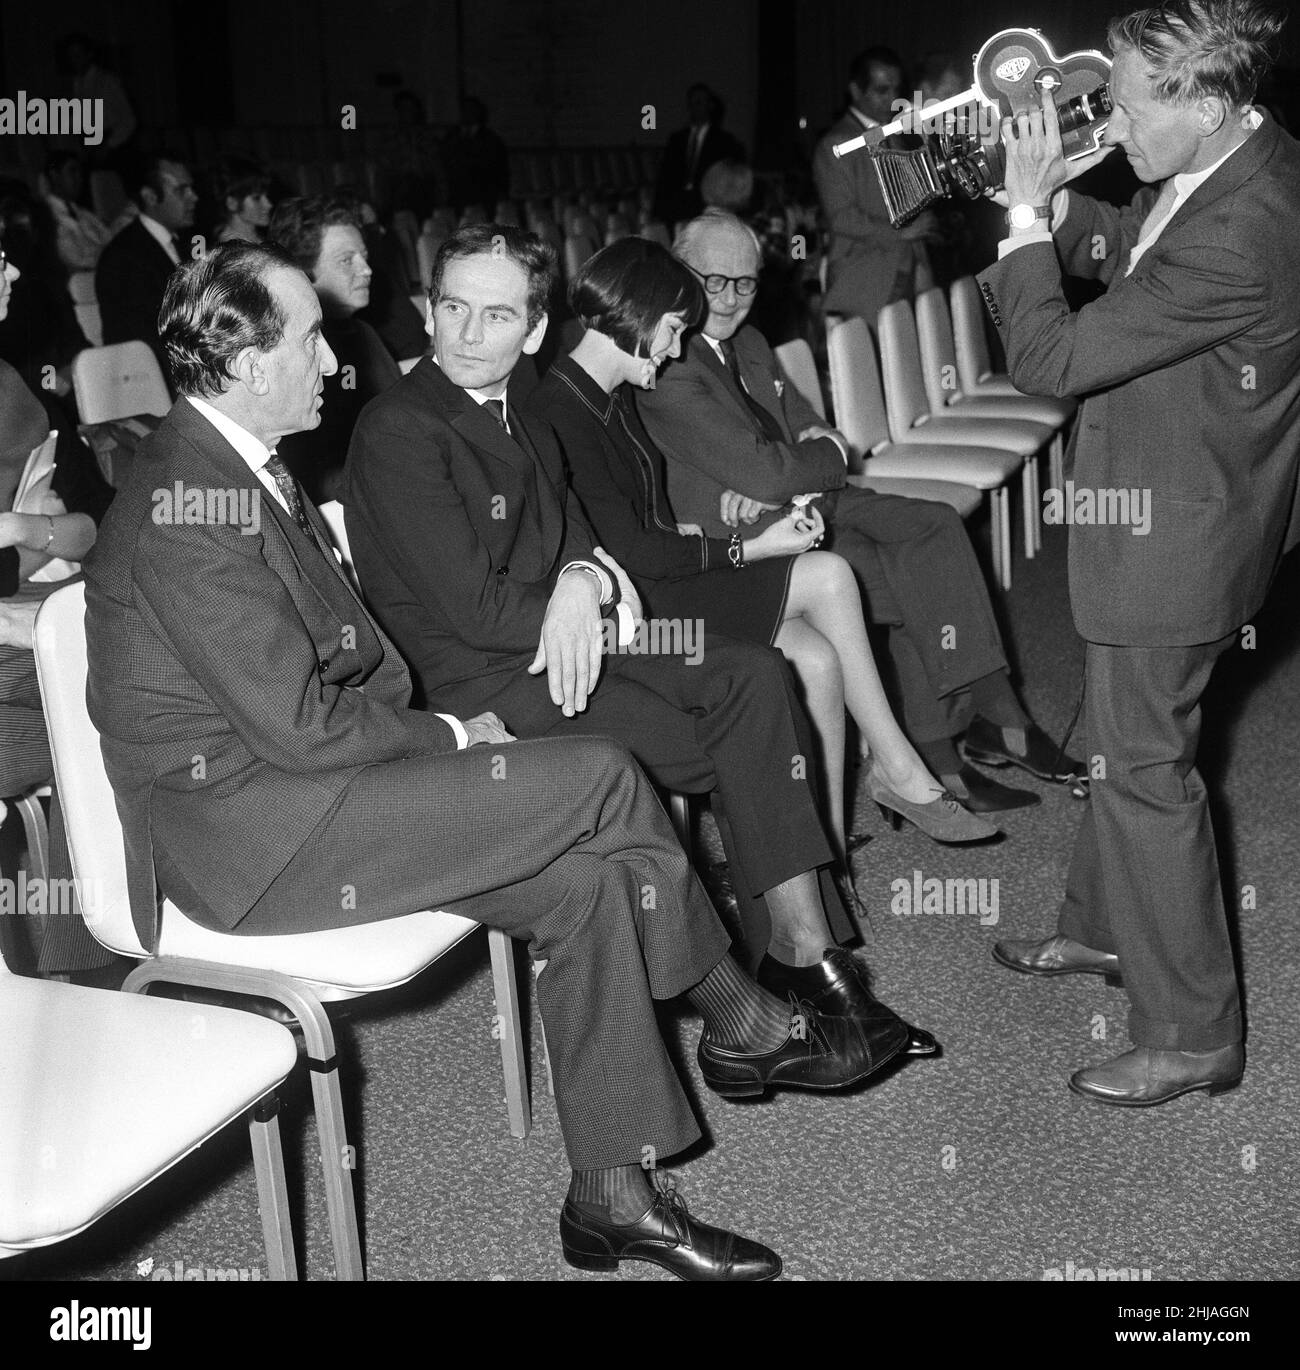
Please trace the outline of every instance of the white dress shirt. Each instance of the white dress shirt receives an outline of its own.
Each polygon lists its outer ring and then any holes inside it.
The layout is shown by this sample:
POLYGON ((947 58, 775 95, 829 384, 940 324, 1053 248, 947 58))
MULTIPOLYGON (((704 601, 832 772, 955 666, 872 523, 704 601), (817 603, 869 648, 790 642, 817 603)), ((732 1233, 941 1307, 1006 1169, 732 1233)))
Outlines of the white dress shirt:
POLYGON ((149 216, 141 212, 138 216, 140 223, 159 244, 175 265, 180 265, 180 260, 175 244, 173 236, 163 225, 149 216))
MULTIPOLYGON (((265 468, 274 452, 239 424, 200 398, 186 396, 187 401, 226 439, 279 506, 288 514, 290 510, 273 477, 265 468)), ((452 729, 459 751, 469 746, 468 733, 463 723, 454 715, 438 713, 439 717, 452 729)))

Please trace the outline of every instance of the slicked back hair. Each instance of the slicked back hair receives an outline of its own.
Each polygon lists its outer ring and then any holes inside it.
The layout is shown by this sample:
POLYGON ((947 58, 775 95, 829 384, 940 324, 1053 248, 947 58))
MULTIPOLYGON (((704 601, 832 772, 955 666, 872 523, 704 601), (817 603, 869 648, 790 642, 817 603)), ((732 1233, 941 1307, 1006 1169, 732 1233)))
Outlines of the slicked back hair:
POLYGON ((313 283, 326 228, 339 225, 362 229, 352 196, 290 197, 276 205, 266 231, 266 242, 280 246, 306 274, 313 283))
POLYGON ((451 261, 482 255, 503 255, 518 264, 527 274, 527 321, 530 332, 548 310, 557 277, 556 255, 554 249, 535 234, 515 226, 491 223, 468 225, 460 228, 442 243, 435 257, 428 296, 431 303, 436 307, 446 267, 451 261))
POLYGON ((607 336, 628 355, 647 357, 659 324, 665 314, 681 314, 689 329, 708 314, 704 292, 693 273, 658 243, 630 236, 617 241, 593 255, 576 274, 569 289, 570 304, 583 326, 607 336))
POLYGON ((1258 0, 1174 0, 1166 4, 1136 11, 1110 22, 1107 39, 1113 53, 1125 48, 1135 50, 1146 63, 1154 81, 1154 93, 1160 101, 1185 105, 1209 96, 1218 96, 1235 109, 1251 101, 1260 81, 1276 59, 1277 43, 1285 18, 1258 0))
POLYGON ((757 270, 761 269, 763 260, 762 245, 753 228, 735 215, 723 209, 714 207, 707 209, 700 215, 688 221, 679 228, 672 245, 672 256, 684 261, 690 261, 697 240, 711 229, 726 226, 747 236, 754 249, 757 270))
POLYGON ((167 284, 158 320, 160 338, 177 392, 201 398, 222 394, 234 378, 232 365, 239 352, 250 346, 267 353, 282 341, 287 318, 268 285, 271 274, 281 268, 298 269, 294 260, 279 246, 233 241, 217 246, 200 259, 189 261, 174 271, 167 284))

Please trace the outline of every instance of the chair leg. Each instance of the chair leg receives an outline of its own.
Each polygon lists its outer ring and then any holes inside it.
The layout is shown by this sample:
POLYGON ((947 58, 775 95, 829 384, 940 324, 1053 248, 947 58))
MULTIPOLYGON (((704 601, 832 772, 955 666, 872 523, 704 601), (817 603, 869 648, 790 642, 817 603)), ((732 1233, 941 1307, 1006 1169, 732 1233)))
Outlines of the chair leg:
POLYGON ((990 492, 990 513, 993 559, 995 579, 1004 591, 1011 589, 1011 549, 1009 500, 1006 485, 990 492))
MULTIPOLYGON (((554 1082, 545 1030, 545 1025, 539 1014, 539 1020, 541 1035, 541 1041, 546 1068, 548 1094, 553 1098, 555 1094, 554 1082)), ((539 979, 548 962, 543 960, 533 962, 534 984, 539 979)))
POLYGON ((1064 448, 1064 431, 1059 429, 1052 439, 1049 458, 1049 483, 1050 487, 1064 494, 1064 475, 1063 470, 1064 448))
POLYGON ((1042 549, 1042 515, 1041 470, 1037 453, 1032 460, 1033 502, 1034 515, 1032 520, 1033 534, 1033 545, 1035 554, 1042 549))
POLYGON ((365 1280, 351 1175, 354 1153, 347 1143, 334 1033, 321 1003, 308 986, 281 974, 182 958, 159 957, 138 966, 123 981, 124 992, 141 992, 155 981, 214 988, 270 999, 287 1007, 296 1017, 306 1045, 337 1280, 365 1280))
POLYGON ((298 1273, 292 1231, 278 1117, 280 1104, 276 1091, 271 1091, 254 1105, 249 1118, 250 1141, 253 1157, 269 1277, 273 1281, 297 1281, 298 1273))
POLYGON ((1026 561, 1035 557, 1035 542, 1036 504, 1034 494, 1035 479, 1037 468, 1037 454, 1027 459, 1022 469, 1022 512, 1024 551, 1026 561))
POLYGON ((513 942, 504 931, 489 927, 488 933, 507 1107, 511 1134, 520 1139, 527 1137, 531 1129, 531 1113, 523 1048, 519 998, 513 942))
POLYGON ((689 854, 691 841, 689 805, 687 797, 683 794, 674 792, 670 796, 669 812, 672 823, 680 842, 689 854))
POLYGON ((47 821, 39 799, 35 793, 23 796, 15 802, 22 819, 32 875, 48 885, 49 871, 49 846, 47 821))

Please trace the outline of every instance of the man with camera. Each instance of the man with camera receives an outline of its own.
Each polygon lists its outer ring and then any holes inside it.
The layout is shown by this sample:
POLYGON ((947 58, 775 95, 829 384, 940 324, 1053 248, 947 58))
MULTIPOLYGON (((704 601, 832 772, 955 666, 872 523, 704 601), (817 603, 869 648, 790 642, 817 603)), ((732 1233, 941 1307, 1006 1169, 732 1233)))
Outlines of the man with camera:
POLYGON ((1054 938, 998 942, 994 957, 1011 969, 1038 976, 1090 973, 1122 978, 1129 994, 1131 1051, 1071 1076, 1071 1089, 1105 1104, 1150 1107, 1193 1090, 1233 1088, 1243 1072, 1243 1023, 1205 786, 1196 768, 1201 700, 1215 664, 1260 606, 1283 553, 1297 540, 1296 487, 1300 445, 1300 246, 1291 230, 1300 219, 1300 146, 1251 102, 1283 21, 1254 0, 1179 0, 1111 22, 1111 115, 1101 151, 1066 163, 1053 104, 1003 123, 1010 234, 980 283, 1016 385, 1029 393, 1083 397, 1073 448, 1075 491, 1138 487, 1149 492, 1149 533, 1116 523, 1071 527, 1070 595, 1076 624, 1086 643, 1086 715, 1094 778, 1054 938), (1145 186, 1123 211, 1063 187, 1117 146, 1145 186), (1071 315, 1062 292, 1062 271, 1104 282, 1102 297, 1071 315))

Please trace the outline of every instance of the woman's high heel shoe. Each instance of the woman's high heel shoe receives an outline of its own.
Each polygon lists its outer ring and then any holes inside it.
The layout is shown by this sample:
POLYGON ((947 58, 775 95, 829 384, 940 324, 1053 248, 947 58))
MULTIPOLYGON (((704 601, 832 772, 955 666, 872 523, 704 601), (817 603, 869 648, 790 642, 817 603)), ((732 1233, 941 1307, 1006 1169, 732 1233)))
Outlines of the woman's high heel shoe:
POLYGON ((940 843, 961 844, 987 841, 1001 834, 1001 830, 989 821, 971 813, 947 790, 935 791, 935 798, 924 804, 904 799, 878 778, 873 769, 869 770, 866 779, 867 793, 880 809, 883 816, 896 831, 902 818, 907 818, 929 837, 940 843))

